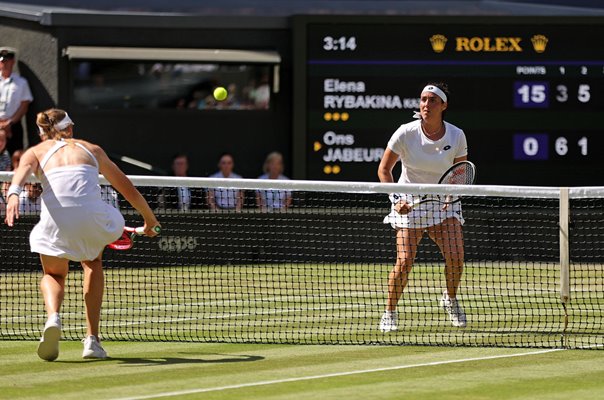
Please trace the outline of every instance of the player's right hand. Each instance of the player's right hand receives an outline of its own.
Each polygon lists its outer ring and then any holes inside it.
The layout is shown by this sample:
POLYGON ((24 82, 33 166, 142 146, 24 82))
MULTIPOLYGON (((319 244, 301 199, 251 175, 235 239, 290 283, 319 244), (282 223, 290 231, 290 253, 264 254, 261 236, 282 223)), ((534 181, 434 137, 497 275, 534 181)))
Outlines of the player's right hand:
POLYGON ((410 204, 405 201, 399 201, 398 203, 394 204, 394 210, 398 213, 402 215, 406 215, 410 212, 412 208, 410 204))
POLYGON ((155 218, 151 221, 149 221, 145 220, 144 227, 144 234, 149 237, 154 237, 158 235, 159 234, 157 230, 156 231, 156 227, 159 227, 159 230, 161 230, 161 226, 159 222, 155 218))

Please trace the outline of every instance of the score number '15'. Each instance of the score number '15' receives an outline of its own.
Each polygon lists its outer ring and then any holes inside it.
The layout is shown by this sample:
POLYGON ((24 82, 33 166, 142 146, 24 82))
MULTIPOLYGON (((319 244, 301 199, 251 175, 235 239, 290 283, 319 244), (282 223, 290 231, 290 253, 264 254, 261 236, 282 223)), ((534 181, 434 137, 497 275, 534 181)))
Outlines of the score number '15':
MULTIPOLYGON (((533 108, 544 108, 549 106, 549 82, 514 82, 514 106, 518 108, 532 107, 533 108)), ((591 100, 590 84, 579 84, 577 90, 577 100, 582 103, 587 103, 591 100)), ((567 102, 570 96, 568 86, 561 84, 556 86, 556 93, 555 98, 557 102, 562 103, 567 102)))

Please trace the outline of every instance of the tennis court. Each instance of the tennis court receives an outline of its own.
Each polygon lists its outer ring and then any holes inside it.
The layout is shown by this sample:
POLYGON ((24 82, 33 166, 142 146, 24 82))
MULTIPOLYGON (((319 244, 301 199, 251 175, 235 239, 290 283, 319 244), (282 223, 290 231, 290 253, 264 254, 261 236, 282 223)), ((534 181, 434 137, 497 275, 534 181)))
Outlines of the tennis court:
POLYGON ((1 341, 2 360, 0 367, 0 399, 81 399, 84 392, 88 399, 133 399, 156 398, 179 399, 368 399, 416 398, 429 399, 540 399, 599 398, 604 394, 604 352, 598 351, 541 349, 520 349, 414 346, 310 346, 235 344, 127 342, 106 342, 105 346, 113 358, 106 361, 87 361, 81 359, 81 343, 73 341, 62 343, 60 359, 52 363, 41 362, 35 353, 36 343, 31 341, 1 341))
MULTIPOLYGON (((603 346, 604 283, 600 242, 601 194, 597 192, 571 201, 570 262, 567 266, 568 285, 565 289, 560 259, 559 202, 555 189, 541 189, 524 196, 488 187, 464 194, 465 267, 458 297, 469 319, 466 329, 454 328, 438 302, 445 286, 442 255, 425 239, 399 306, 399 331, 384 334, 378 329, 387 296, 387 279, 394 257, 393 231, 381 221, 384 214, 384 193, 367 186, 334 192, 334 187, 317 191, 292 187, 308 183, 284 182, 275 191, 293 190, 296 207, 286 212, 266 212, 249 208, 240 213, 200 211, 191 212, 161 211, 162 235, 157 239, 141 238, 130 251, 105 251, 106 291, 100 331, 111 360, 93 362, 81 360, 81 338, 84 334, 81 270, 75 264, 67 282, 67 292, 62 314, 64 340, 56 363, 41 362, 34 351, 45 317, 38 287, 40 273, 37 258, 27 251, 27 234, 37 219, 24 217, 15 230, 2 229, 4 257, 0 277, 0 324, 2 359, 0 383, 7 398, 80 398, 83 390, 89 398, 110 399, 145 398, 441 398, 596 398, 603 393, 603 346), (571 297, 561 302, 564 289, 571 297)), ((225 181, 192 179, 174 184, 206 188, 227 186, 225 181)), ((251 190, 257 181, 230 182, 238 189, 251 190)), ((131 210, 122 210, 128 221, 135 221, 131 210)), ((426 192, 425 186, 405 189, 426 192)), ((453 194, 462 189, 449 187, 453 194)))

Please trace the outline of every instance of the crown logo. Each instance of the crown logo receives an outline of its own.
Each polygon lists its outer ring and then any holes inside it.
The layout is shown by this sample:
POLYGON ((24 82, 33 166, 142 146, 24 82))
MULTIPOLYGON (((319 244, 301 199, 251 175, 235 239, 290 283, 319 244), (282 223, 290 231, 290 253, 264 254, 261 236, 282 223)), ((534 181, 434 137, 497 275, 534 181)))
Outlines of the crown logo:
POLYGON ((547 45, 548 39, 546 36, 542 35, 534 35, 531 39, 534 49, 537 53, 543 53, 545 50, 547 45))
POLYGON ((439 34, 434 34, 430 39, 433 51, 437 53, 440 53, 444 51, 446 42, 447 42, 447 38, 443 35, 439 34))

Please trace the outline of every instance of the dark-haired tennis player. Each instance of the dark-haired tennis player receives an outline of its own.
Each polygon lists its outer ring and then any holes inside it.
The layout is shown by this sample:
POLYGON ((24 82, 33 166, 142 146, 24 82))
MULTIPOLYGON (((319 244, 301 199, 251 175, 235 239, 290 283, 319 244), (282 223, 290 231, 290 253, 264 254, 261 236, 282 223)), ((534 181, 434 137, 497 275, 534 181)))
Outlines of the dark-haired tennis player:
POLYGON ((37 122, 43 142, 24 152, 7 194, 7 209, 5 222, 12 227, 19 216, 19 195, 28 176, 34 172, 41 181, 43 189, 40 220, 30 234, 31 251, 39 253, 44 273, 40 285, 48 317, 38 349, 39 357, 50 362, 58 357, 61 332, 60 309, 64 296, 65 279, 68 273, 68 260, 80 261, 84 271, 84 297, 86 309, 87 333, 84 342, 83 357, 100 359, 108 357, 99 340, 99 324, 104 284, 101 255, 105 246, 121 236, 124 225, 124 219, 119 211, 102 201, 98 177, 99 171, 144 218, 145 235, 156 236, 153 228, 160 225, 148 204, 131 182, 99 146, 80 140, 73 139, 73 122, 64 110, 51 109, 37 114, 37 122))
MULTIPOLYGON (((380 322, 380 329, 383 333, 398 330, 398 318, 396 308, 403 291, 407 284, 419 243, 425 232, 437 244, 445 259, 446 288, 440 301, 441 305, 448 314, 452 324, 457 327, 466 327, 466 315, 457 300, 457 293, 462 275, 464 258, 464 248, 462 228, 463 220, 460 203, 444 206, 434 202, 425 203, 412 208, 413 196, 405 194, 394 194, 389 197, 392 203, 391 212, 383 221, 396 229, 397 260, 388 277, 388 298, 385 311, 380 322)), ((455 163, 467 159, 467 144, 464 132, 455 126, 443 120, 443 115, 448 106, 448 87, 441 83, 430 83, 422 90, 420 98, 420 111, 416 114, 417 120, 400 126, 390 139, 378 169, 378 175, 381 182, 394 182, 392 169, 400 158, 402 165, 402 172, 398 183, 437 183, 442 174, 455 163)))

